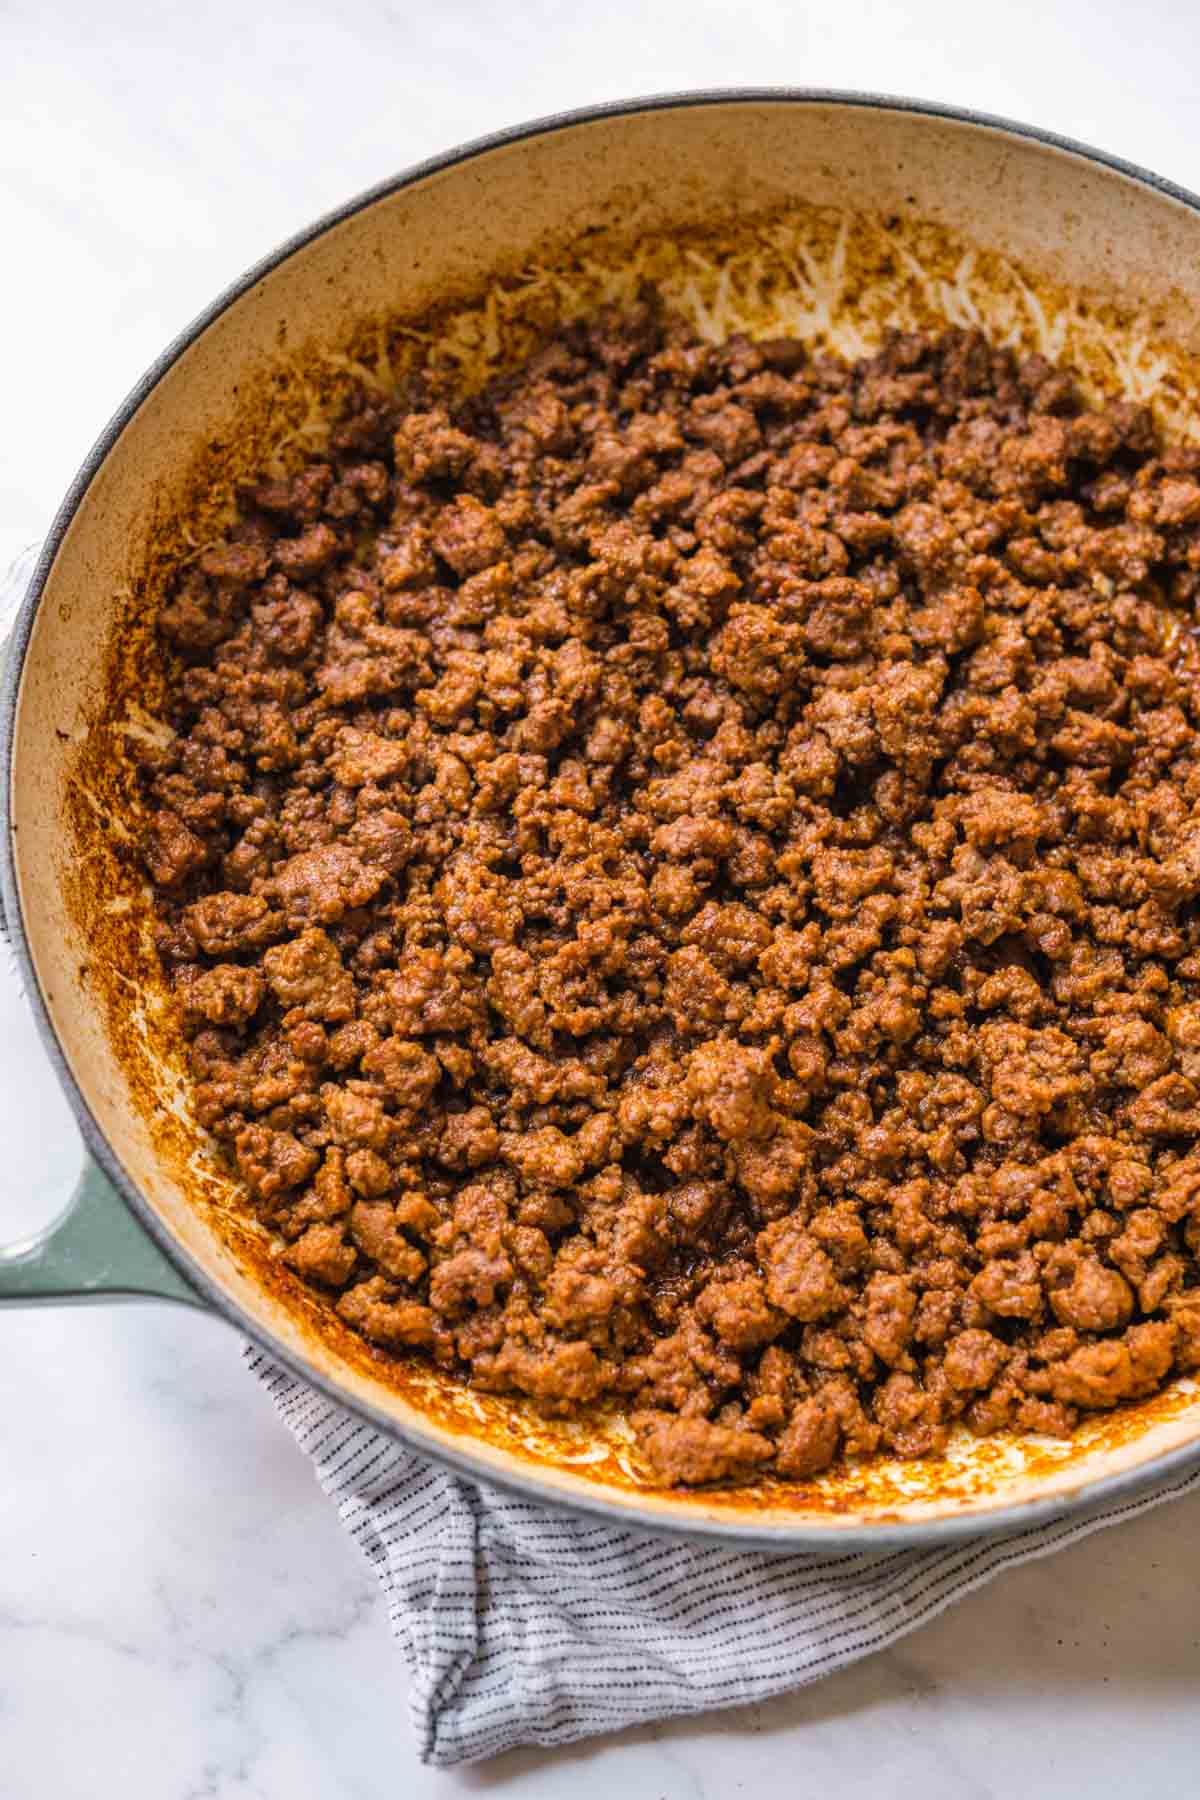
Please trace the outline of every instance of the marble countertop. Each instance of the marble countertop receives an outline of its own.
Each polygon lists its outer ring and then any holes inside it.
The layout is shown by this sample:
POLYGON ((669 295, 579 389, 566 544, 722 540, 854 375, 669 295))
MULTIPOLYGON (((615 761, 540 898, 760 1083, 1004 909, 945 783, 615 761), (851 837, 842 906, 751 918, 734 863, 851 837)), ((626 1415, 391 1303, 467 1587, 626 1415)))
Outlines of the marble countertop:
MULTIPOLYGON (((0 1800, 83 1800, 118 1791, 131 1800, 381 1800, 390 1795, 586 1796, 619 1790, 630 1800, 805 1792, 984 1800, 1005 1795, 1191 1796, 1200 1748, 1200 1602, 1189 1551, 1200 1499, 1165 1509, 1003 1578, 890 1651, 795 1697, 712 1719, 632 1732, 566 1752, 512 1754, 482 1768, 440 1775, 419 1767, 407 1735, 404 1670, 371 1578, 221 1322, 180 1309, 145 1306, 4 1312, 0 1319, 0 1800)), ((677 87, 784 82, 914 93, 1038 121, 1200 186, 1200 135, 1190 9, 1182 0, 1148 0, 1135 17, 1120 0, 1012 0, 1002 14, 942 0, 860 0, 821 10, 759 0, 752 14, 727 0, 613 0, 588 12, 545 0, 500 9, 477 0, 262 0, 258 3, 6 0, 0 11, 0 215, 7 254, 0 309, 6 452, 0 463, 0 566, 38 537, 92 438, 150 358, 212 295, 275 242, 358 189, 452 142, 562 106, 677 87)), ((6 1165, 0 1237, 14 1240, 56 1208, 79 1161, 75 1133, 8 970, 0 967, 0 1134, 6 1165)))

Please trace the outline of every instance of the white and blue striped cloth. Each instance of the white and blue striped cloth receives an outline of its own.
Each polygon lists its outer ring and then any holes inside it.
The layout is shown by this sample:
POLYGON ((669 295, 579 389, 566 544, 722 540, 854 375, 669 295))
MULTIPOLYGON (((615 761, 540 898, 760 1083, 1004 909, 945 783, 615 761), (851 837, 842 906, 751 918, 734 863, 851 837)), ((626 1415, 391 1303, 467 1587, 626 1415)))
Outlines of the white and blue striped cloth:
POLYGON ((669 1540, 551 1510, 455 1476, 356 1419, 248 1346, 246 1354, 381 1582, 392 1628, 411 1666, 410 1713, 422 1761, 442 1766, 491 1756, 520 1744, 559 1745, 624 1726, 762 1700, 816 1680, 895 1641, 1007 1568, 1043 1555, 1200 1486, 1200 1469, 1082 1517, 931 1548, 856 1554, 782 1555, 669 1540))

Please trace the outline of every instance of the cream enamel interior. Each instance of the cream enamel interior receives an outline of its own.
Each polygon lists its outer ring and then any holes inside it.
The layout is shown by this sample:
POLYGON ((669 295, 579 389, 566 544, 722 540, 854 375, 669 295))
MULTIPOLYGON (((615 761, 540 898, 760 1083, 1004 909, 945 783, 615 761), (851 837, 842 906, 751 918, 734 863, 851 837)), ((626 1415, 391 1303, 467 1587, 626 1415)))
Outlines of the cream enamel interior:
MULTIPOLYGON (((819 1482, 752 1495, 654 1494, 631 1483, 617 1434, 605 1452, 585 1429, 547 1435, 499 1401, 438 1408, 435 1377, 417 1376, 402 1389, 314 1327, 312 1312, 261 1279, 220 1225, 221 1178, 203 1158, 167 1154, 155 1111, 180 1105, 178 1081, 160 1062, 154 997, 127 986, 126 1025, 145 1007, 145 1025, 115 1038, 95 966, 108 953, 80 920, 91 852, 79 829, 79 754, 101 717, 115 633, 156 599, 149 545, 172 516, 197 506, 196 469, 208 468, 216 492, 236 441, 261 461, 295 394, 275 373, 369 336, 371 320, 417 314, 444 295, 476 292, 497 271, 539 268, 592 242, 649 244, 681 231, 807 206, 866 216, 903 249, 919 221, 1019 265, 1030 301, 1020 333, 1033 342, 1059 319, 1057 342, 1101 344, 1097 373, 1156 394, 1178 423, 1194 396, 1190 357, 1200 354, 1200 216, 1168 195, 1077 155, 995 128, 874 105, 753 99, 648 109, 566 124, 482 151, 376 199, 293 252, 214 318, 156 383, 97 469, 57 553, 27 650, 14 739, 13 823, 21 907, 39 983, 72 1074, 117 1158, 172 1236, 258 1333, 420 1442, 466 1454, 480 1471, 534 1483, 548 1496, 604 1503, 689 1530, 736 1526, 755 1538, 808 1543, 880 1521, 921 1521, 1068 1495, 1200 1438, 1200 1401, 1183 1388, 1126 1417, 1115 1435, 1101 1423, 1068 1446, 960 1442, 948 1467, 893 1464, 843 1485, 819 1482), (1089 297, 1073 328, 1053 308, 1064 291, 1089 297), (146 1099, 150 1068, 158 1098, 146 1099)), ((928 314, 955 317, 962 289, 939 278, 908 285, 928 314)), ((127 828, 93 796, 96 865, 127 828)), ((865 304, 850 275, 840 296, 849 316, 865 304)), ((138 908, 136 893, 113 894, 117 911, 138 908)))

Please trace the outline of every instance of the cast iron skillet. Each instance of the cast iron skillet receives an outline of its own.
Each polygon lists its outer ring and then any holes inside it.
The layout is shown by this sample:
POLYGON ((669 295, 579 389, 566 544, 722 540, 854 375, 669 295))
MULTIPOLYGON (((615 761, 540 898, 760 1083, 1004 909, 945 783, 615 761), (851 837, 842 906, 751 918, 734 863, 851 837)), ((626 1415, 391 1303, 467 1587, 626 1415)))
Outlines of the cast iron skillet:
POLYGON ((474 372, 521 350, 554 315, 627 291, 649 273, 709 331, 785 327, 854 351, 890 324, 975 320, 1002 337, 1069 356, 1094 380, 1149 394, 1178 423, 1200 390, 1200 202, 1192 194, 1096 151, 1018 124, 907 100, 803 90, 749 90, 663 96, 557 116, 469 144, 411 169, 324 218, 252 269, 163 352, 102 434, 59 509, 12 637, 3 691, 3 896, 10 935, 47 1049, 78 1120, 89 1158, 76 1195, 46 1234, 0 1257, 0 1301, 164 1297, 213 1310, 301 1378, 378 1426, 460 1471, 546 1501, 644 1527, 781 1550, 883 1548, 1030 1524, 1158 1482, 1200 1461, 1200 1402, 1188 1384, 1089 1424, 1071 1444, 966 1439, 947 1463, 851 1465, 812 1481, 697 1494, 654 1492, 642 1478, 618 1419, 547 1425, 514 1401, 474 1395, 421 1365, 373 1353, 300 1285, 229 1205, 232 1185, 191 1120, 134 848, 137 804, 126 746, 149 729, 162 678, 150 619, 170 569, 219 528, 223 495, 289 435, 302 442, 352 374, 393 379, 408 343, 448 343, 474 372))

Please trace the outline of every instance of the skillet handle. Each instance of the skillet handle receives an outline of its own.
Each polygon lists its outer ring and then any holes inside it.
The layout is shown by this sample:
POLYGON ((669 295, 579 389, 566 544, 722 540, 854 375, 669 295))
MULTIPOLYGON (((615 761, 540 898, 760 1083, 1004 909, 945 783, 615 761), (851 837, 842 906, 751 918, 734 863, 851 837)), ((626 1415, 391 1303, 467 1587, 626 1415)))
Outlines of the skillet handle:
POLYGON ((74 1192, 63 1212, 35 1238, 13 1246, 0 1245, 0 1304, 70 1303, 146 1299, 167 1299, 204 1308, 208 1305, 175 1268, 133 1216, 98 1165, 88 1156, 74 1192))

